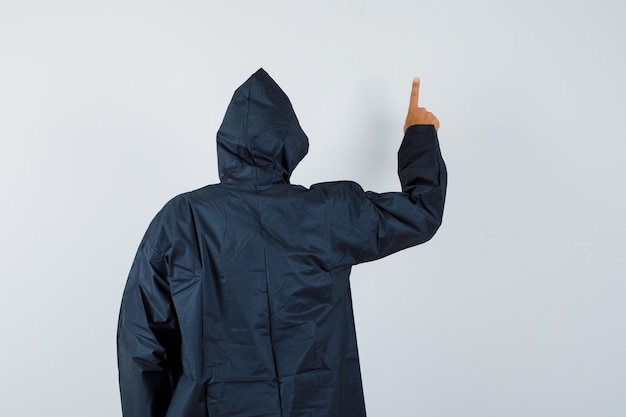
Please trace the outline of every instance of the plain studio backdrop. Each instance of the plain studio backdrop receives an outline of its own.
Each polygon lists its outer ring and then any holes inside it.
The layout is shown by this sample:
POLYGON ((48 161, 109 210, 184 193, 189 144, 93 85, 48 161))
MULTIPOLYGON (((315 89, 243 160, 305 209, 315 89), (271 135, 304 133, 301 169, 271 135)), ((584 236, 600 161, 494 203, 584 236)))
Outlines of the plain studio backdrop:
POLYGON ((288 94, 311 143, 309 154, 293 174, 292 182, 307 186, 320 181, 352 179, 373 192, 399 191, 396 161, 413 76, 422 77, 421 104, 439 116, 441 147, 449 169, 449 189, 443 226, 432 241, 380 261, 355 267, 351 278, 368 416, 490 417, 563 416, 626 416, 626 243, 626 165, 626 61, 624 52, 626 3, 622 1, 338 1, 0 1, 0 251, 2 276, 0 298, 0 415, 9 417, 54 416, 120 416, 115 341, 119 302, 136 248, 153 215, 173 196, 217 181, 215 135, 234 89, 263 66, 288 94))

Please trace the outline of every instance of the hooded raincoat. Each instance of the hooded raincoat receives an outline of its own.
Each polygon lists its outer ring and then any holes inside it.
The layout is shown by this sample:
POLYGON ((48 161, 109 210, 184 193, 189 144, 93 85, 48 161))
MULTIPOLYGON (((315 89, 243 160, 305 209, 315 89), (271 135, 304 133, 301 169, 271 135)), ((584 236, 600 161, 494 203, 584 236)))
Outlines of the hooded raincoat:
POLYGON ((236 90, 217 135, 220 182, 176 197, 169 201, 151 222, 137 252, 124 291, 118 327, 118 364, 123 413, 127 417, 364 417, 365 411, 349 282, 350 268, 357 263, 373 260, 431 239, 441 223, 446 189, 446 171, 433 125, 418 125, 408 128, 398 154, 398 170, 403 192, 367 193, 355 182, 343 181, 317 184, 307 188, 289 183, 290 174, 307 152, 308 141, 285 94, 262 68, 236 90))

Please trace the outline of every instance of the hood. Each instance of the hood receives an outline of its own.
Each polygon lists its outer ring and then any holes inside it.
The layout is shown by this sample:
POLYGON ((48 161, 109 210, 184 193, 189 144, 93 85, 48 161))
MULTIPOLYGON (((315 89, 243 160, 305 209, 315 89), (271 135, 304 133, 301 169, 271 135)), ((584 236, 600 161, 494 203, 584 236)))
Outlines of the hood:
POLYGON ((259 69, 235 91, 217 135, 217 148, 219 175, 222 182, 251 182, 255 184, 270 183, 288 183, 292 172, 308 151, 308 138, 301 128, 288 97, 276 83, 263 69, 259 69))

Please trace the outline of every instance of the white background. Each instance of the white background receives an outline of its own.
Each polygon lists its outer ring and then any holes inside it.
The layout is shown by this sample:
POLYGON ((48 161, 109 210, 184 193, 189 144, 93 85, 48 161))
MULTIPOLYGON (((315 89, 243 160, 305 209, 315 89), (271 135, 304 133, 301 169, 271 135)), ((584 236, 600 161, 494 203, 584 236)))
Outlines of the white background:
POLYGON ((291 182, 304 184, 349 178, 374 191, 396 191, 395 160, 413 76, 422 77, 421 103, 440 117, 440 142, 449 170, 448 199, 442 229, 430 243, 354 269, 352 282, 368 416, 491 417, 626 416, 626 221, 625 166, 626 62, 624 50, 626 4, 622 1, 416 1, 138 1, 0 1, 0 271, 0 416, 120 416, 115 347, 116 320, 122 291, 135 250, 152 216, 174 195, 217 181, 215 134, 234 89, 263 66, 289 95, 311 143, 309 155, 296 170, 291 182))

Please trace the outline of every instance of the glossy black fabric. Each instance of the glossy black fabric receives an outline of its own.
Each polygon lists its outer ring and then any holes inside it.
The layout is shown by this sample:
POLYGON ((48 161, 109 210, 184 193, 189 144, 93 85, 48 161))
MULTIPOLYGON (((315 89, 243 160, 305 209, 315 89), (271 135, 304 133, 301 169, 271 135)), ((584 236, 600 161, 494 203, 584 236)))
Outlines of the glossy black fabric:
POLYGON ((217 136, 220 183, 180 195, 168 202, 151 223, 139 247, 124 292, 118 326, 118 357, 123 416, 213 417, 240 416, 253 417, 363 417, 365 412, 349 283, 350 266, 379 258, 430 239, 441 224, 445 196, 446 174, 434 126, 420 125, 409 127, 399 150, 399 174, 403 192, 381 193, 364 192, 357 183, 346 181, 318 184, 309 188, 288 184, 291 172, 306 153, 309 145, 287 97, 264 70, 259 70, 236 91, 217 136))

